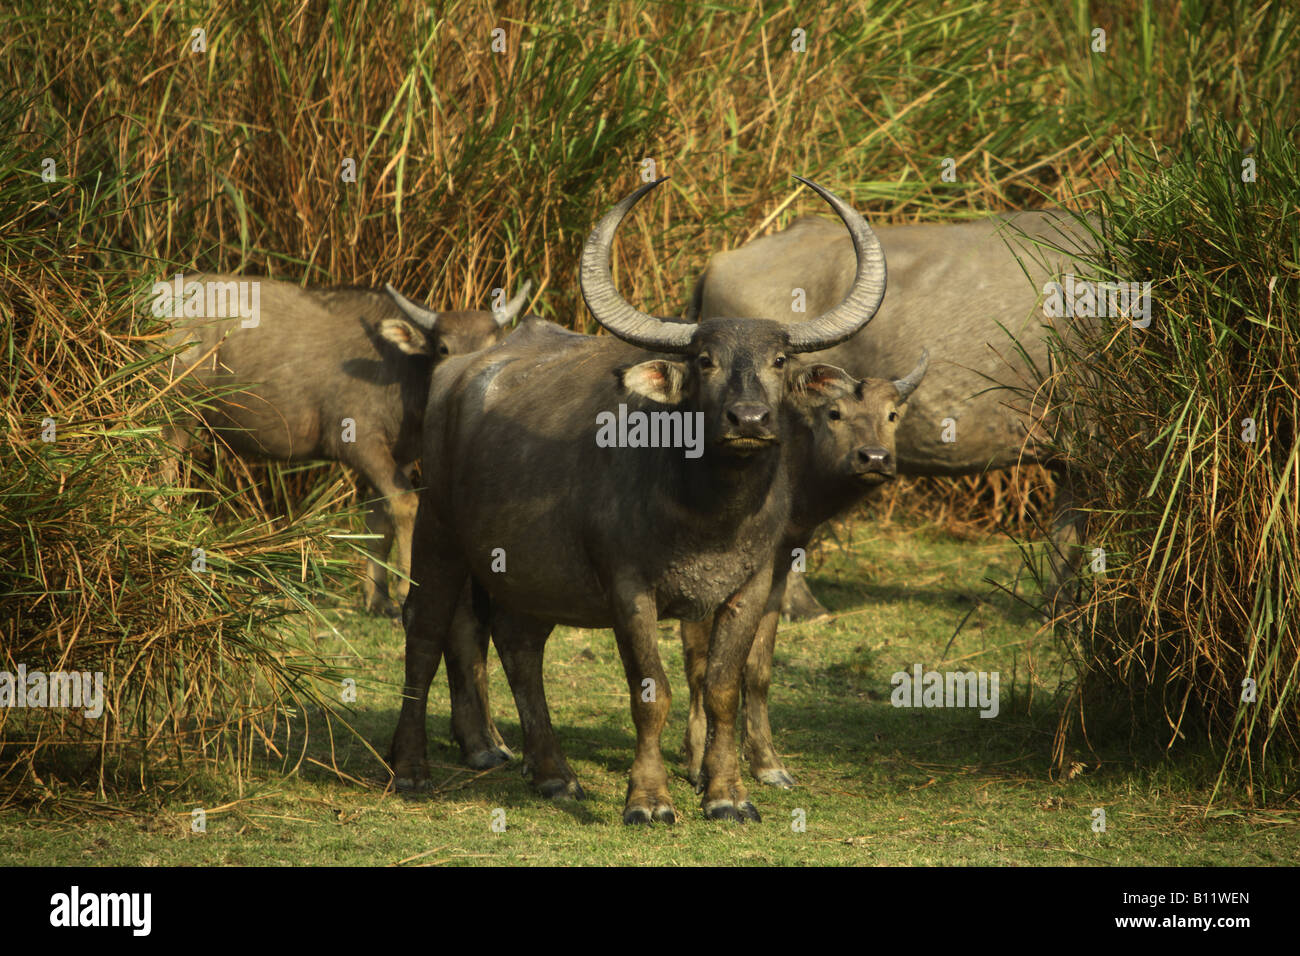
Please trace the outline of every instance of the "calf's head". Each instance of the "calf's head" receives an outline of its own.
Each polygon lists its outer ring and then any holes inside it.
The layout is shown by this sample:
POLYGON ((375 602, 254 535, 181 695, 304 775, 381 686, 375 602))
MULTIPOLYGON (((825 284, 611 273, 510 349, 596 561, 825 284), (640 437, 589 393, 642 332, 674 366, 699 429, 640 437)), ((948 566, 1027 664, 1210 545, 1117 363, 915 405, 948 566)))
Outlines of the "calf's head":
POLYGON ((645 184, 617 205, 601 219, 586 242, 581 267, 581 289, 588 308, 599 323, 619 338, 650 351, 679 354, 681 360, 653 359, 618 371, 623 388, 664 404, 681 405, 704 414, 705 443, 723 455, 745 457, 780 443, 780 408, 791 388, 790 359, 796 354, 829 348, 853 336, 875 315, 885 291, 886 269, 883 250, 862 216, 818 184, 796 177, 823 197, 847 225, 858 258, 854 283, 840 306, 806 323, 788 324, 745 317, 709 319, 696 325, 669 321, 641 312, 624 300, 614 287, 609 261, 613 237, 626 214, 647 192, 665 180, 645 184))
POLYGON ((791 372, 792 403, 810 437, 804 461, 798 464, 812 472, 818 483, 850 483, 873 487, 896 477, 895 432, 906 402, 925 376, 929 353, 924 350, 917 366, 904 378, 891 381, 873 379, 857 380, 838 367, 824 364, 800 365, 791 372))
POLYGON ((385 285, 386 290, 405 317, 384 319, 380 325, 380 335, 406 354, 430 357, 435 364, 450 356, 476 351, 494 345, 508 334, 510 324, 526 304, 532 283, 527 280, 512 300, 494 312, 476 310, 439 312, 432 311, 406 298, 390 284, 385 285))

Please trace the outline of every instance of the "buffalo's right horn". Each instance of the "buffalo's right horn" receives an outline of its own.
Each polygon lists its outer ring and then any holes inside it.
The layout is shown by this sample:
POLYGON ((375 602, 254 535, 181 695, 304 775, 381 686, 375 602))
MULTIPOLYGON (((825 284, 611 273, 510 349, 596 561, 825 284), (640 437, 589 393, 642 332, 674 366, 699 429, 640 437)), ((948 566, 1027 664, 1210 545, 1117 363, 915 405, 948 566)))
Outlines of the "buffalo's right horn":
POLYGON ((789 349, 794 352, 818 351, 837 345, 860 331, 876 314, 885 293, 887 274, 885 256, 879 241, 861 214, 817 183, 796 175, 797 180, 817 192, 836 212, 849 230, 856 256, 857 268, 853 284, 843 301, 832 310, 810 321, 790 324, 788 334, 789 349))
POLYGON ((386 282, 385 289, 402 312, 415 323, 427 330, 433 330, 440 313, 427 309, 408 299, 390 284, 386 282))
POLYGON ((676 353, 686 352, 698 327, 693 325, 666 321, 638 310, 627 302, 614 287, 610 259, 613 238, 623 218, 646 193, 668 178, 664 178, 643 185, 615 206, 599 221, 586 242, 581 260, 580 285, 584 300, 596 321, 616 336, 634 345, 653 351, 676 353))

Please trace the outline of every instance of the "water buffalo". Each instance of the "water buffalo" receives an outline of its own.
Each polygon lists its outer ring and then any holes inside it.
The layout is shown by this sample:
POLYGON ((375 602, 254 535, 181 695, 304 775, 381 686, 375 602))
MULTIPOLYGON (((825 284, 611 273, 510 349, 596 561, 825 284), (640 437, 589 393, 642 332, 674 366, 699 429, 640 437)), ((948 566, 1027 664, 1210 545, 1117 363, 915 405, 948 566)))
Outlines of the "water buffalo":
MULTIPOLYGON (((804 553, 817 526, 843 513, 896 475, 895 436, 906 404, 927 373, 928 354, 924 352, 915 368, 901 380, 853 380, 831 365, 818 365, 808 374, 819 375, 830 369, 837 373, 818 404, 801 409, 799 427, 791 428, 787 451, 790 466, 792 508, 785 534, 776 555, 772 587, 742 675, 745 753, 754 776, 765 783, 787 789, 795 784, 774 749, 768 713, 768 700, 775 640, 785 591, 795 555, 804 553)), ((681 623, 681 631, 690 696, 689 718, 684 747, 691 781, 698 779, 707 730, 702 703, 706 659, 711 621, 681 623)))
MULTIPOLYGON (((785 448, 791 480, 791 513, 783 541, 776 553, 772 590, 744 670, 743 693, 746 751, 753 774, 765 783, 789 788, 794 784, 772 746, 767 704, 773 650, 782 595, 796 549, 805 551, 816 526, 844 512, 895 475, 894 432, 908 398, 926 374, 926 354, 908 376, 896 381, 856 381, 839 368, 820 364, 792 371, 799 395, 793 403, 785 448)), ((462 613, 472 598, 466 590, 445 649, 452 710, 452 731, 469 766, 484 770, 512 758, 491 717, 486 680, 486 652, 490 629, 490 611, 482 620, 462 613)), ((708 640, 712 627, 711 617, 703 622, 682 624, 690 698, 690 723, 686 743, 691 782, 698 782, 706 729, 703 692, 708 640)), ((538 344, 556 354, 580 337, 549 325, 533 325, 529 319, 516 334, 515 345, 535 337, 538 344)), ((527 767, 545 796, 581 796, 577 782, 562 771, 549 772, 527 767)))
MULTIPOLYGON (((180 350, 172 360, 171 374, 208 401, 203 420, 239 455, 279 461, 336 459, 359 472, 379 496, 371 502, 365 525, 376 536, 364 586, 366 606, 375 613, 396 615, 399 605, 389 598, 384 563, 396 537, 398 569, 408 568, 416 501, 409 476, 419 453, 420 432, 432 368, 446 357, 480 349, 501 340, 527 300, 530 282, 499 311, 430 312, 395 291, 304 289, 290 282, 224 275, 195 274, 178 279, 174 295, 161 282, 154 291, 166 300, 155 313, 173 312, 177 325, 167 344, 180 350), (256 308, 241 314, 230 306, 242 284, 256 308)), ((169 441, 182 451, 192 442, 187 423, 170 430, 169 441)), ((399 602, 407 587, 401 581, 397 587, 399 602)))
POLYGON ((863 217, 815 183, 807 183, 833 207, 850 232, 858 264, 844 301, 804 324, 745 319, 706 320, 694 325, 668 322, 638 311, 615 291, 609 263, 613 235, 627 213, 655 183, 642 186, 603 217, 586 243, 580 272, 583 297, 595 320, 622 340, 551 332, 523 333, 479 354, 450 359, 434 373, 425 420, 425 478, 416 525, 411 592, 403 611, 407 640, 403 703, 390 754, 398 788, 426 786, 426 698, 469 578, 486 594, 492 633, 519 709, 525 740, 525 766, 542 792, 581 792, 555 741, 542 684, 542 649, 554 625, 613 627, 629 688, 637 741, 623 817, 628 824, 676 821, 659 747, 671 695, 657 650, 657 619, 713 620, 701 693, 707 729, 700 767, 703 812, 712 819, 759 819, 740 778, 735 732, 740 676, 771 587, 774 555, 791 516, 788 468, 781 448, 791 407, 834 386, 835 377, 811 378, 789 357, 842 343, 870 321, 884 295, 886 263, 863 217), (670 433, 680 441, 634 440, 636 415, 662 438, 670 433), (614 448, 608 428, 615 411, 620 423, 614 448))
MULTIPOLYGON (((1093 249, 1093 235, 1065 212, 1010 213, 968 223, 883 226, 876 230, 890 265, 890 292, 869 329, 818 358, 862 378, 887 378, 907 367, 921 344, 931 349, 933 365, 897 435, 898 472, 903 475, 963 475, 1038 461, 1053 467, 1040 442, 1044 433, 1037 416, 1025 413, 1029 402, 1006 388, 1033 389, 1047 367, 1049 334, 1040 301, 1045 281, 1079 266, 1075 256, 1093 249)), ((853 277, 854 257, 838 226, 822 217, 800 217, 789 228, 712 257, 696 284, 687 317, 755 316, 782 321, 799 321, 840 300, 853 277)), ((1079 532, 1069 501, 1067 476, 1058 473, 1055 567, 1060 581, 1069 574, 1066 559, 1079 532)), ((824 612, 798 575, 790 581, 787 610, 798 618, 824 612)))

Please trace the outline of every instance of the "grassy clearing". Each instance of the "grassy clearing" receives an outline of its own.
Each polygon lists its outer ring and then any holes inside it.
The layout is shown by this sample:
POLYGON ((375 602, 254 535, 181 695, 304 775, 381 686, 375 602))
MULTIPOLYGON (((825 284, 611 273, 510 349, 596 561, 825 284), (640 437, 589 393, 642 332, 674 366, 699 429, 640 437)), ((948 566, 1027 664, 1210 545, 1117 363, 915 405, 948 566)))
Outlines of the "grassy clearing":
MULTIPOLYGON (((328 740, 315 733, 305 746, 300 734, 276 741, 284 760, 263 758, 241 790, 228 777, 191 780, 196 802, 167 802, 135 817, 74 813, 0 816, 6 862, 18 864, 474 864, 953 864, 1287 864, 1300 853, 1300 816, 1224 807, 1207 817, 1201 808, 1213 779, 1213 760, 1166 763, 1121 748, 1076 754, 1072 776, 1053 779, 1049 763, 1061 660, 1035 615, 987 581, 1014 582, 1019 556, 1009 543, 960 541, 920 528, 853 524, 812 579, 838 618, 786 628, 778 641, 772 715, 777 744, 800 786, 785 793, 753 784, 763 823, 741 827, 705 823, 682 771, 680 747, 686 712, 676 629, 664 626, 661 651, 678 695, 664 740, 674 799, 685 820, 676 827, 628 828, 619 822, 633 740, 626 688, 611 634, 559 629, 548 646, 547 677, 555 724, 589 797, 584 802, 549 804, 527 788, 515 763, 480 775, 462 768, 449 735, 445 680, 435 682, 431 706, 431 755, 441 793, 417 802, 383 793, 384 775, 377 760, 356 739, 336 738, 334 756, 349 781, 321 768, 331 760, 328 740), (971 711, 893 709, 889 702, 891 673, 919 662, 929 668, 944 659, 944 668, 998 670, 1003 676, 1001 713, 986 721, 971 711), (190 833, 190 810, 211 807, 205 835, 190 833), (1106 810, 1107 831, 1092 832, 1092 810, 1106 810), (505 810, 507 830, 492 832, 492 812, 505 810), (793 832, 794 811, 805 812, 807 831, 793 832)), ((397 624, 339 610, 338 627, 348 643, 319 631, 317 647, 359 683, 356 725, 382 752, 395 722, 403 640, 397 624)), ((492 690, 499 727, 515 747, 521 736, 500 668, 493 666, 492 690)))
MULTIPOLYGON (((73 813, 118 846, 137 824, 113 821, 107 801, 148 807, 164 793, 197 794, 215 808, 208 839, 178 841, 189 819, 160 816, 137 859, 208 850, 242 829, 240 860, 279 859, 257 840, 311 843, 286 816, 343 825, 386 814, 373 862, 401 859, 410 845, 493 853, 531 825, 535 855, 592 838, 566 822, 616 819, 632 734, 611 639, 563 633, 554 639, 551 670, 559 722, 593 799, 581 810, 542 807, 507 770, 470 783, 445 751, 450 792, 428 805, 379 797, 375 757, 348 736, 283 739, 315 682, 289 700, 287 674, 329 675, 314 654, 366 680, 357 714, 363 734, 385 746, 394 720, 402 637, 394 626, 331 610, 344 639, 307 618, 318 601, 356 602, 333 582, 354 554, 329 537, 355 499, 338 467, 283 467, 219 458, 197 495, 166 514, 152 507, 164 402, 134 374, 149 366, 145 292, 153 278, 195 268, 324 284, 395 284, 444 308, 481 306, 493 288, 534 279, 536 312, 590 332, 573 273, 593 217, 637 183, 647 157, 673 179, 625 230, 614 260, 619 287, 644 309, 677 315, 706 257, 824 208, 791 187, 791 171, 819 178, 880 223, 925 221, 1063 204, 1108 208, 1131 239, 1150 218, 1158 240, 1115 262, 1124 278, 1156 277, 1173 296, 1156 329, 1178 332, 1137 376, 1160 381, 1167 400, 1147 422, 1170 439, 1137 455, 1116 451, 1099 483, 1116 534, 1145 534, 1152 449, 1192 469, 1160 491, 1196 505, 1219 494, 1273 521, 1258 539, 1232 538, 1188 509, 1158 537, 1170 561, 1160 580, 1125 579, 1127 605, 1109 620, 1125 665, 1158 647, 1185 652, 1173 668, 1153 669, 1153 686, 1213 688, 1221 734, 1254 762, 1226 777, 1216 808, 1230 815, 1242 793, 1261 804, 1294 807, 1295 779, 1276 779, 1275 755, 1295 748, 1295 493, 1295 381, 1296 225, 1295 68, 1300 18, 1283 3, 1214 3, 837 0, 833 4, 653 3, 398 2, 60 6, 21 0, 0 12, 0 388, 5 396, 0 468, 0 667, 22 661, 119 670, 111 726, 21 726, 31 715, 0 714, 0 799, 43 806, 49 841, 11 813, 19 859, 57 859, 73 813), (1258 410, 1274 458, 1245 469, 1163 415, 1202 370, 1194 413, 1222 433, 1229 418, 1258 410), (1245 659, 1282 688, 1248 715, 1231 701, 1245 659), (1257 148, 1262 186, 1248 203, 1223 191, 1249 145, 1257 148), (1225 600, 1223 640, 1208 636, 1194 592, 1205 581, 1225 600), (460 823, 499 804, 518 829, 497 839, 460 823), (1124 165, 1135 152, 1201 163, 1196 176, 1124 165), (225 576, 211 588, 180 560, 201 541, 225 576), (1225 331, 1244 317, 1268 352, 1244 360, 1225 331), (1185 152, 1213 123, 1220 154, 1185 152), (1134 630, 1160 599, 1165 630, 1134 630), (62 436, 52 448, 37 437, 48 415, 62 436), (363 785, 322 776, 334 759, 363 785), (266 732, 283 757, 255 759, 266 732), (342 158, 357 160, 356 182, 340 179, 342 158), (208 50, 195 54, 191 30, 204 25, 208 50), (1270 573, 1251 576, 1252 544, 1270 573), (807 30, 806 51, 792 49, 793 30, 807 30), (1260 138, 1269 109, 1279 135, 1260 138)), ((824 596, 850 610, 837 624, 786 630, 778 661, 777 735, 806 789, 760 796, 770 818, 759 833, 704 831, 683 784, 681 830, 632 835, 612 825, 597 839, 657 861, 654 841, 758 842, 776 859, 793 799, 811 800, 806 846, 871 835, 843 859, 919 862, 918 848, 978 832, 964 817, 984 805, 1013 848, 1046 825, 1044 861, 1114 845, 1141 830, 1150 859, 1198 860, 1193 844, 1258 853, 1273 816, 1204 818, 1222 753, 1183 752, 1176 768, 1164 765, 1159 708, 1111 727, 1097 765, 1079 731, 1049 765, 1043 745, 1071 688, 1061 650, 1005 595, 978 605, 987 547, 1005 579, 1014 578, 1015 554, 982 538, 996 525, 1028 532, 1050 497, 1043 472, 901 483, 887 503, 899 514, 923 514, 973 541, 890 534, 820 568, 824 596), (1002 717, 896 713, 883 699, 889 673, 914 661, 935 662, 967 611, 951 656, 1016 674, 1002 717), (1111 832, 1097 839, 1070 814, 1095 805, 1114 807, 1111 832)), ((354 826, 315 862, 355 858, 367 827, 354 826)), ((507 733, 518 732, 498 674, 495 699, 507 733)), ((1091 649, 1065 643, 1077 664, 1091 649)))

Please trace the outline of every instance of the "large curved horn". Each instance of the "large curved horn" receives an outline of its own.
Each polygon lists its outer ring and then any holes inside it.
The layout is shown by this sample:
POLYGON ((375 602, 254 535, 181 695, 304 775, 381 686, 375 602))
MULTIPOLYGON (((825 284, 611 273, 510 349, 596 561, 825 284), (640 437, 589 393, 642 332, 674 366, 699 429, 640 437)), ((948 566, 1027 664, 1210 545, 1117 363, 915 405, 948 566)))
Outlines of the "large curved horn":
POLYGON ((817 192, 836 212, 849 230, 857 259, 857 269, 853 283, 844 300, 832 310, 812 320, 790 325, 788 333, 789 349, 793 352, 817 351, 828 348, 846 340, 863 328, 876 314, 885 293, 887 273, 884 253, 877 238, 861 215, 850 206, 815 182, 799 176, 792 177, 817 192))
POLYGON ((512 322, 527 302, 532 285, 530 280, 526 280, 515 297, 507 303, 500 309, 493 311, 493 316, 498 326, 504 327, 512 322))
POLYGON ((907 376, 892 383, 899 394, 899 403, 906 401, 915 390, 925 376, 928 366, 929 349, 924 349, 919 361, 916 366, 907 376))
POLYGON ((669 322, 637 310, 624 299, 614 287, 610 259, 613 238, 623 218, 645 194, 669 177, 665 177, 643 185, 607 212, 597 224, 585 243, 580 270, 580 284, 583 298, 596 321, 616 336, 634 345, 654 351, 680 353, 686 351, 697 329, 695 325, 669 322))
POLYGON ((384 288, 402 312, 416 324, 427 330, 432 330, 438 319, 439 313, 431 311, 408 299, 390 284, 386 283, 384 288))

